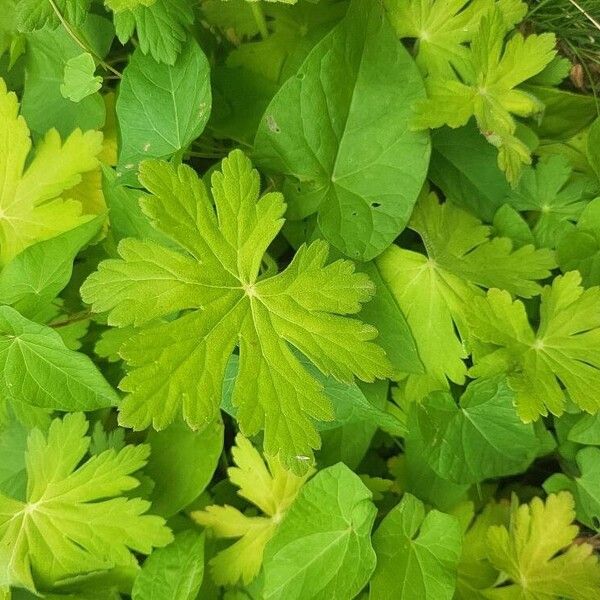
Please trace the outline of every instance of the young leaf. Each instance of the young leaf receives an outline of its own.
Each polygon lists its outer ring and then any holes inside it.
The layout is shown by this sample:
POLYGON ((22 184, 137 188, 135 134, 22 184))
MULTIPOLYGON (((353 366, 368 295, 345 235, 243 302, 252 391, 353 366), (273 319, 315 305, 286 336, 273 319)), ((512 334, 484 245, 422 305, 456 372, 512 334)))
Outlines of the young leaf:
MULTIPOLYGON (((456 71, 463 74, 467 68, 469 55, 466 43, 472 42, 479 32, 480 22, 494 5, 493 0, 481 0, 470 2, 466 0, 453 0, 441 3, 430 0, 384 0, 384 4, 399 38, 416 39, 416 61, 423 73, 432 77, 453 78, 456 71)), ((527 5, 518 0, 505 0, 497 3, 502 12, 506 31, 522 20, 527 11, 527 5)))
POLYGON ((98 76, 94 76, 96 65, 92 56, 86 52, 68 60, 65 66, 64 73, 64 81, 61 85, 60 90, 62 95, 74 102, 79 102, 88 96, 98 91, 102 85, 102 77, 98 76))
POLYGON ((340 260, 327 265, 328 246, 322 240, 301 248, 285 271, 271 277, 257 279, 265 250, 283 225, 285 206, 281 194, 268 193, 259 200, 259 176, 243 153, 234 150, 211 177, 217 215, 205 187, 191 168, 182 165, 178 168, 155 160, 142 164, 141 181, 153 193, 141 202, 154 227, 173 238, 181 246, 181 253, 151 242, 126 239, 118 246, 122 259, 105 261, 82 287, 82 297, 98 312, 109 311, 108 323, 116 326, 141 325, 187 308, 191 310, 172 321, 148 325, 121 349, 124 357, 133 369, 120 385, 129 394, 121 405, 121 422, 138 429, 166 427, 179 412, 194 429, 215 419, 221 400, 221 386, 229 357, 236 344, 240 349, 240 368, 233 395, 241 431, 249 436, 265 428, 265 453, 279 456, 298 473, 305 472, 319 439, 312 419, 331 420, 332 410, 320 384, 306 372, 290 348, 298 349, 322 372, 349 383, 354 375, 367 381, 386 376, 391 369, 383 351, 372 342, 377 330, 345 316, 356 312, 373 295, 373 286, 365 275, 355 273, 351 262, 340 260))
POLYGON ((185 149, 202 132, 210 114, 211 106, 211 95, 208 60, 196 42, 189 41, 172 66, 159 64, 152 57, 146 56, 139 50, 134 53, 124 73, 116 108, 122 138, 120 149, 118 170, 121 175, 135 172, 141 160, 152 158, 167 158, 185 149))
POLYGON ((514 411, 513 403, 515 394, 508 387, 504 379, 479 380, 470 384, 461 398, 458 407, 449 391, 433 392, 417 406, 417 419, 424 445, 425 458, 431 467, 442 477, 458 483, 477 483, 489 478, 505 476, 525 471, 536 456, 540 444, 532 425, 522 423, 514 411))
POLYGON ((49 131, 37 148, 33 159, 24 169, 31 147, 30 133, 23 117, 18 115, 19 105, 15 94, 7 91, 6 84, 0 78, 0 167, 4 174, 2 187, 0 191, 0 266, 4 265, 24 249, 37 241, 50 238, 74 227, 92 217, 82 216, 82 203, 69 199, 63 199, 62 194, 82 181, 82 174, 98 168, 97 154, 101 151, 102 134, 94 131, 83 132, 75 130, 63 144, 56 130, 49 131))
POLYGON ((267 546, 264 561, 264 600, 301 600, 305 598, 320 600, 354 598, 368 581, 375 567, 376 559, 371 543, 371 531, 377 510, 371 500, 372 494, 361 481, 359 477, 342 464, 322 470, 302 488, 299 495, 267 546))
POLYGON ((407 129, 411 103, 425 95, 420 75, 408 54, 396 39, 379 3, 368 0, 353 0, 343 21, 314 47, 296 75, 285 82, 267 109, 259 127, 255 142, 257 163, 268 171, 286 175, 286 196, 290 203, 290 218, 299 219, 318 212, 319 226, 325 237, 338 249, 352 258, 365 261, 381 253, 405 227, 425 177, 430 149, 428 135, 407 129), (396 184, 400 177, 404 183, 401 187, 396 184))
POLYGON ((578 270, 582 277, 582 282, 585 287, 600 285, 600 198, 596 198, 587 204, 581 213, 576 228, 568 231, 559 239, 557 247, 557 259, 562 271, 567 272, 573 270, 578 270))
POLYGON ((582 179, 571 181, 572 170, 567 159, 559 155, 540 160, 535 169, 529 168, 525 169, 517 186, 506 199, 507 203, 519 211, 528 211, 534 236, 537 247, 555 248, 558 241, 563 233, 570 230, 569 225, 577 220, 586 203, 583 197, 586 182, 582 179))
POLYGON ((573 499, 569 493, 563 492, 556 495, 550 494, 545 503, 535 496, 529 504, 519 505, 513 497, 509 527, 502 525, 489 527, 487 535, 487 549, 488 559, 497 570, 505 574, 506 584, 490 593, 489 598, 524 598, 541 599, 568 598, 574 600, 595 600, 600 586, 600 566, 591 546, 587 543, 573 544, 579 529, 573 522, 575 517, 573 499))
POLYGON ((561 415, 565 409, 567 395, 577 406, 590 413, 599 412, 600 402, 596 390, 600 388, 600 288, 596 287, 584 291, 580 286, 581 276, 574 271, 554 279, 552 285, 544 288, 541 299, 540 322, 537 332, 530 327, 523 303, 512 300, 509 293, 496 289, 490 290, 486 297, 473 298, 468 314, 470 336, 474 342, 474 366, 468 371, 471 377, 487 377, 507 373, 509 385, 516 393, 516 405, 519 416, 526 422, 536 420, 542 415, 552 414, 561 415))
POLYGON ((461 552, 461 533, 458 520, 453 516, 434 510, 427 513, 422 502, 410 494, 405 494, 400 503, 393 508, 382 521, 373 537, 373 543, 377 558, 377 566, 370 583, 370 599, 375 600, 451 600, 454 595, 457 567, 461 552))
POLYGON ((445 124, 455 128, 465 124, 474 115, 479 128, 489 142, 498 148, 498 164, 512 184, 517 182, 523 165, 531 162, 529 148, 515 135, 516 125, 513 115, 525 117, 541 112, 543 105, 531 94, 515 88, 541 71, 556 55, 554 34, 531 35, 525 38, 517 32, 504 45, 505 27, 502 11, 496 7, 481 20, 478 33, 471 45, 462 81, 455 77, 432 78, 427 81, 428 99, 418 102, 418 117, 415 121, 415 126, 436 128, 445 124))
POLYGON ((542 289, 535 280, 549 276, 554 263, 553 254, 547 250, 537 250, 530 246, 513 250, 512 242, 505 238, 490 238, 490 229, 468 213, 447 202, 440 205, 434 193, 422 198, 415 209, 409 226, 419 233, 428 252, 428 256, 392 245, 377 261, 380 274, 391 290, 404 313, 415 337, 419 354, 428 375, 444 385, 448 379, 456 383, 463 383, 467 369, 463 361, 467 354, 455 328, 465 337, 466 310, 475 298, 483 295, 481 287, 499 287, 527 298, 536 294, 542 289), (447 232, 461 232, 455 236, 447 232))
POLYGON ((124 45, 136 31, 140 50, 145 55, 150 54, 154 61, 174 66, 178 56, 182 51, 188 38, 188 29, 194 21, 194 5, 187 0, 156 0, 148 5, 147 1, 138 3, 138 7, 117 12, 114 16, 115 28, 119 39, 124 45))
POLYGON ((0 495, 0 554, 10 585, 26 588, 33 592, 66 578, 129 564, 135 560, 131 551, 149 554, 153 547, 167 545, 173 537, 160 517, 144 515, 150 504, 138 498, 128 499, 121 494, 138 486, 139 482, 130 475, 144 466, 148 453, 148 446, 128 446, 118 453, 111 449, 79 465, 87 451, 90 441, 86 434, 89 425, 82 414, 74 413, 53 421, 47 435, 35 429, 28 435, 27 468, 28 480, 26 502, 0 495))
POLYGON ((0 380, 0 391, 4 397, 14 402, 30 404, 39 407, 60 410, 79 410, 88 411, 115 405, 119 397, 86 355, 67 349, 59 334, 48 327, 30 321, 8 306, 0 306, 0 364, 2 376, 0 380))
POLYGON ((192 513, 193 519, 214 533, 217 537, 232 538, 240 538, 233 544, 213 557, 210 562, 213 577, 218 585, 234 584, 241 580, 246 585, 255 578, 261 568, 265 546, 271 538, 298 494, 303 484, 312 472, 300 477, 284 469, 276 458, 266 457, 266 464, 259 453, 246 438, 239 433, 232 451, 235 466, 228 469, 229 480, 239 488, 238 494, 251 502, 260 509, 264 516, 247 516, 232 506, 209 506, 203 510, 192 513))
POLYGON ((140 573, 135 580, 132 592, 132 600, 196 600, 204 575, 204 536, 192 530, 187 530, 176 535, 174 541, 167 546, 154 551, 146 560, 140 573))

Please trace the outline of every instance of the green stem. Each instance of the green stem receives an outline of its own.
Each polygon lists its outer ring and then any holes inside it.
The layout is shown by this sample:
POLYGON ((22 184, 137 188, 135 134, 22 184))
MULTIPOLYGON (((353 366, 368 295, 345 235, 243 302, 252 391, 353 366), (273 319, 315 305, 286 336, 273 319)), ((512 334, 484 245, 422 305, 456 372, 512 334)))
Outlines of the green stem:
POLYGON ((65 319, 61 321, 57 321, 49 323, 49 326, 53 328, 59 328, 67 326, 77 322, 83 321, 87 320, 91 318, 91 310, 87 309, 87 310, 71 315, 65 319))
POLYGON ((261 36, 263 39, 267 39, 269 35, 268 28, 266 20, 260 1, 257 1, 250 4, 252 12, 261 36))
POLYGON ((86 52, 92 55, 99 65, 120 79, 122 77, 121 73, 108 64, 91 48, 79 37, 73 28, 60 11, 54 0, 48 0, 61 24, 70 37, 86 52))

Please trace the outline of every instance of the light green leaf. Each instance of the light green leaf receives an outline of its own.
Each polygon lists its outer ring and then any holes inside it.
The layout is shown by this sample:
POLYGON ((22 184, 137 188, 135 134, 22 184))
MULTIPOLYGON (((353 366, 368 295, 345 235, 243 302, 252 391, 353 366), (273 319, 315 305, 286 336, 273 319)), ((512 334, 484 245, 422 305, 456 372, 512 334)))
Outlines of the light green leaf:
POLYGON ((456 517, 434 510, 427 513, 422 502, 410 494, 405 494, 399 504, 394 507, 382 521, 373 537, 373 543, 377 558, 377 566, 370 584, 370 599, 375 600, 452 600, 454 593, 458 563, 461 552, 461 531, 456 517))
POLYGON ((67 349, 58 333, 48 327, 29 321, 9 306, 0 306, 0 370, 2 374, 0 381, 0 390, 3 396, 13 401, 56 410, 82 410, 86 411, 115 405, 119 398, 88 357, 83 354, 67 349))
POLYGON ((9 262, 0 272, 0 303, 12 306, 24 316, 32 319, 52 302, 69 282, 73 268, 73 262, 79 251, 97 235, 105 220, 105 216, 100 216, 48 240, 42 241, 28 247, 9 262))
POLYGON ((417 421, 423 441, 424 456, 431 467, 442 477, 458 483, 477 483, 490 478, 507 476, 525 471, 536 456, 539 444, 532 424, 523 424, 515 412, 513 404, 515 394, 508 387, 504 379, 483 379, 469 384, 457 405, 449 391, 433 392, 417 406, 417 421))
POLYGON ((228 359, 237 344, 240 349, 240 368, 232 397, 241 431, 249 436, 265 429, 265 453, 280 456, 284 463, 299 472, 305 472, 319 441, 313 420, 331 420, 332 409, 320 383, 308 374, 291 350, 298 349, 323 373, 349 383, 354 376, 367 381, 386 376, 391 369, 383 351, 371 341, 377 335, 374 329, 344 315, 356 314, 374 292, 372 283, 347 260, 327 264, 328 246, 322 240, 301 248, 289 266, 278 275, 257 279, 266 249, 283 225, 284 202, 281 194, 269 193, 259 199, 260 178, 242 152, 234 151, 212 175, 212 190, 218 213, 218 220, 206 189, 193 170, 156 161, 142 163, 141 182, 152 192, 141 204, 155 227, 176 240, 182 251, 174 251, 156 243, 127 239, 118 246, 122 259, 105 261, 82 287, 82 297, 98 312, 110 311, 108 323, 116 326, 138 325, 188 309, 186 313, 171 321, 149 325, 123 346, 121 353, 132 368, 120 387, 129 394, 121 405, 120 421, 141 430, 151 424, 162 430, 180 413, 194 429, 215 419, 221 400, 221 388, 228 359))
POLYGON ((484 597, 493 600, 552 600, 560 598, 568 598, 574 600, 596 600, 600 586, 600 566, 591 545, 586 543, 573 543, 578 533, 578 528, 573 522, 575 516, 573 499, 569 493, 562 492, 556 495, 552 494, 544 502, 535 496, 529 504, 518 505, 517 499, 513 498, 509 528, 503 525, 489 527, 487 534, 487 549, 488 559, 497 570, 505 574, 505 582, 503 586, 487 591, 484 597))
POLYGON ((495 289, 489 291, 486 298, 478 297, 473 299, 468 312, 470 336, 474 345, 473 351, 474 365, 469 371, 471 377, 488 377, 507 373, 510 387, 516 392, 516 405, 519 416, 526 422, 536 420, 542 415, 552 414, 560 415, 565 411, 567 393, 571 401, 587 412, 596 413, 600 408, 600 400, 595 390, 600 389, 600 288, 596 287, 585 290, 580 287, 581 277, 575 270, 558 277, 542 291, 539 326, 536 333, 529 323, 524 305, 519 300, 513 301, 509 293, 495 289))
POLYGON ((188 30, 194 21, 194 4, 186 0, 155 0, 152 4, 148 5, 141 4, 132 10, 124 10, 114 14, 115 29, 119 39, 124 45, 136 31, 140 50, 145 55, 150 54, 155 61, 171 65, 175 64, 178 56, 185 48, 186 42, 189 38, 188 30))
POLYGON ((145 472, 155 482, 151 497, 154 512, 167 518, 182 510, 197 498, 211 481, 223 447, 223 425, 218 421, 198 431, 192 431, 183 423, 175 423, 160 432, 151 431, 146 441, 151 445, 151 453, 145 472))
POLYGON ((435 77, 453 77, 456 71, 463 74, 468 67, 469 52, 466 44, 473 41, 479 32, 481 19, 497 4, 502 13, 505 30, 509 30, 524 17, 528 6, 519 0, 501 0, 497 3, 492 0, 447 0, 443 3, 432 0, 384 0, 384 4, 399 38, 415 40, 416 61, 423 73, 435 77))
POLYGON ((435 128, 445 125, 455 127, 464 126, 473 115, 481 132, 491 144, 498 148, 498 165, 504 171, 509 182, 517 183, 523 164, 531 163, 530 150, 515 134, 517 125, 513 115, 526 117, 542 113, 543 105, 533 94, 517 89, 519 85, 542 71, 554 59, 556 40, 554 34, 547 33, 525 37, 520 33, 516 33, 504 44, 506 30, 503 12, 496 6, 480 22, 478 32, 471 43, 462 78, 455 74, 430 78, 427 82, 428 99, 418 102, 418 118, 413 122, 416 127, 435 128))
POLYGON ((345 19, 314 47, 296 75, 285 82, 267 109, 259 127, 255 143, 257 163, 268 171, 286 176, 285 194, 290 204, 290 219, 300 219, 318 212, 319 227, 327 239, 342 252, 355 259, 367 260, 379 254, 405 227, 425 177, 429 156, 429 142, 427 134, 410 131, 407 127, 413 101, 424 96, 420 74, 408 54, 396 39, 379 3, 366 0, 353 0, 345 19), (396 185, 400 177, 403 186, 396 185))
POLYGON ((79 55, 68 60, 64 69, 64 80, 60 87, 61 94, 66 98, 74 102, 79 102, 85 98, 98 91, 102 85, 102 77, 93 75, 97 67, 92 56, 87 52, 79 55))
POLYGON ((167 158, 186 149, 191 142, 200 135, 208 119, 211 108, 211 98, 208 60, 196 42, 189 41, 173 66, 160 64, 137 49, 124 72, 116 108, 120 126, 122 142, 120 150, 118 170, 122 176, 129 173, 128 182, 137 170, 140 161, 151 158, 167 158))
POLYGON ((600 449, 589 447, 580 450, 576 456, 576 460, 579 473, 572 478, 562 473, 556 473, 549 477, 543 484, 544 490, 548 493, 556 493, 563 490, 570 491, 575 500, 577 519, 588 527, 597 531, 600 529, 600 449))
POLYGON ((7 574, 9 584, 35 591, 37 586, 46 587, 66 578, 123 565, 130 565, 134 559, 132 551, 149 554, 154 546, 165 546, 173 537, 160 517, 144 515, 150 504, 138 498, 128 499, 121 494, 138 486, 140 482, 130 475, 144 466, 148 453, 148 446, 128 446, 119 452, 109 450, 80 464, 88 449, 90 441, 86 434, 89 425, 82 414, 76 413, 53 421, 47 436, 35 428, 28 436, 26 461, 28 478, 26 502, 0 495, 0 581, 7 574))
POLYGON ((571 180, 572 170, 567 159, 561 156, 551 156, 540 161, 535 168, 526 168, 523 172, 518 184, 506 199, 507 203, 519 211, 527 211, 527 218, 530 223, 537 247, 555 248, 562 234, 570 230, 570 224, 576 221, 587 202, 583 199, 586 183, 584 179, 571 180))
POLYGON ((537 250, 531 246, 514 249, 511 240, 504 238, 490 238, 491 229, 471 215, 448 202, 440 205, 434 193, 419 200, 408 226, 419 233, 427 250, 426 255, 392 245, 377 260, 378 269, 406 317, 417 343, 417 347, 427 375, 444 386, 449 380, 462 385, 467 371, 464 361, 467 355, 463 342, 466 334, 466 310, 475 298, 483 295, 481 287, 500 287, 527 298, 539 293, 542 287, 534 280, 547 277, 555 262, 550 250, 537 250), (460 235, 448 235, 448 232, 460 232, 460 235))
POLYGON ((557 247, 557 259, 562 271, 567 272, 573 270, 578 270, 582 277, 582 282, 585 287, 600 285, 600 198, 597 198, 587 204, 581 213, 576 228, 568 231, 559 239, 557 247))
POLYGON ((282 467, 277 457, 262 456, 248 440, 238 433, 232 453, 235 466, 227 469, 228 476, 232 484, 239 488, 237 493, 260 509, 262 515, 256 516, 251 512, 248 516, 231 505, 222 506, 210 505, 203 510, 192 512, 192 518, 199 524, 212 531, 214 535, 220 538, 238 538, 234 543, 216 554, 210 561, 212 577, 218 585, 235 585, 241 580, 246 585, 255 579, 261 569, 265 546, 274 534, 305 482, 313 471, 309 469, 305 475, 299 477, 282 467))
POLYGON ((155 550, 144 563, 142 570, 135 581, 132 592, 132 600, 195 600, 201 586, 204 574, 204 536, 192 530, 188 530, 177 534, 173 542, 166 547, 155 550))
POLYGON ((307 597, 316 600, 342 600, 355 597, 368 581, 375 567, 376 558, 371 543, 371 531, 377 510, 371 500, 372 495, 358 477, 341 463, 320 471, 305 485, 283 521, 266 547, 264 562, 264 600, 302 600, 307 597))

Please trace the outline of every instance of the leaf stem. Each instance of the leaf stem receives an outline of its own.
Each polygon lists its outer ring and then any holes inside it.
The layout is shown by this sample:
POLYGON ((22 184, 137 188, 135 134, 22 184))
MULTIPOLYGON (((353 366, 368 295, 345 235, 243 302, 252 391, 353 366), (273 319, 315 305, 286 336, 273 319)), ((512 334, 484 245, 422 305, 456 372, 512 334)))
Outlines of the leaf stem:
POLYGON ((94 58, 102 68, 111 73, 120 79, 123 75, 107 63, 84 41, 79 37, 74 29, 61 12, 54 0, 48 0, 61 24, 70 37, 86 52, 92 55, 94 58))
POLYGON ((269 35, 268 28, 265 16, 261 5, 260 0, 250 3, 252 12, 261 36, 263 39, 267 39, 269 35))
POLYGON ((58 328, 67 326, 71 324, 89 319, 91 316, 91 312, 88 308, 87 310, 71 315, 67 318, 61 321, 56 321, 48 324, 53 328, 58 328))

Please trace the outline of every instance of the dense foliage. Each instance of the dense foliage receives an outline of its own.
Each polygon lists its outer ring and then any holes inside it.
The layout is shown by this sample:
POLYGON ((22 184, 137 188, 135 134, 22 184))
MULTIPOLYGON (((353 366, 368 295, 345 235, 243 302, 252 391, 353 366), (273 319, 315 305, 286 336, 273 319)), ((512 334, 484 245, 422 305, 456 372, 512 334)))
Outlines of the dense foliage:
POLYGON ((600 533, 600 118, 595 94, 600 54, 582 31, 600 34, 598 1, 577 2, 488 0, 0 0, 0 599, 145 600, 597 600, 600 596, 600 565, 595 551, 600 533), (556 15, 563 9, 572 21, 560 31, 556 15))

